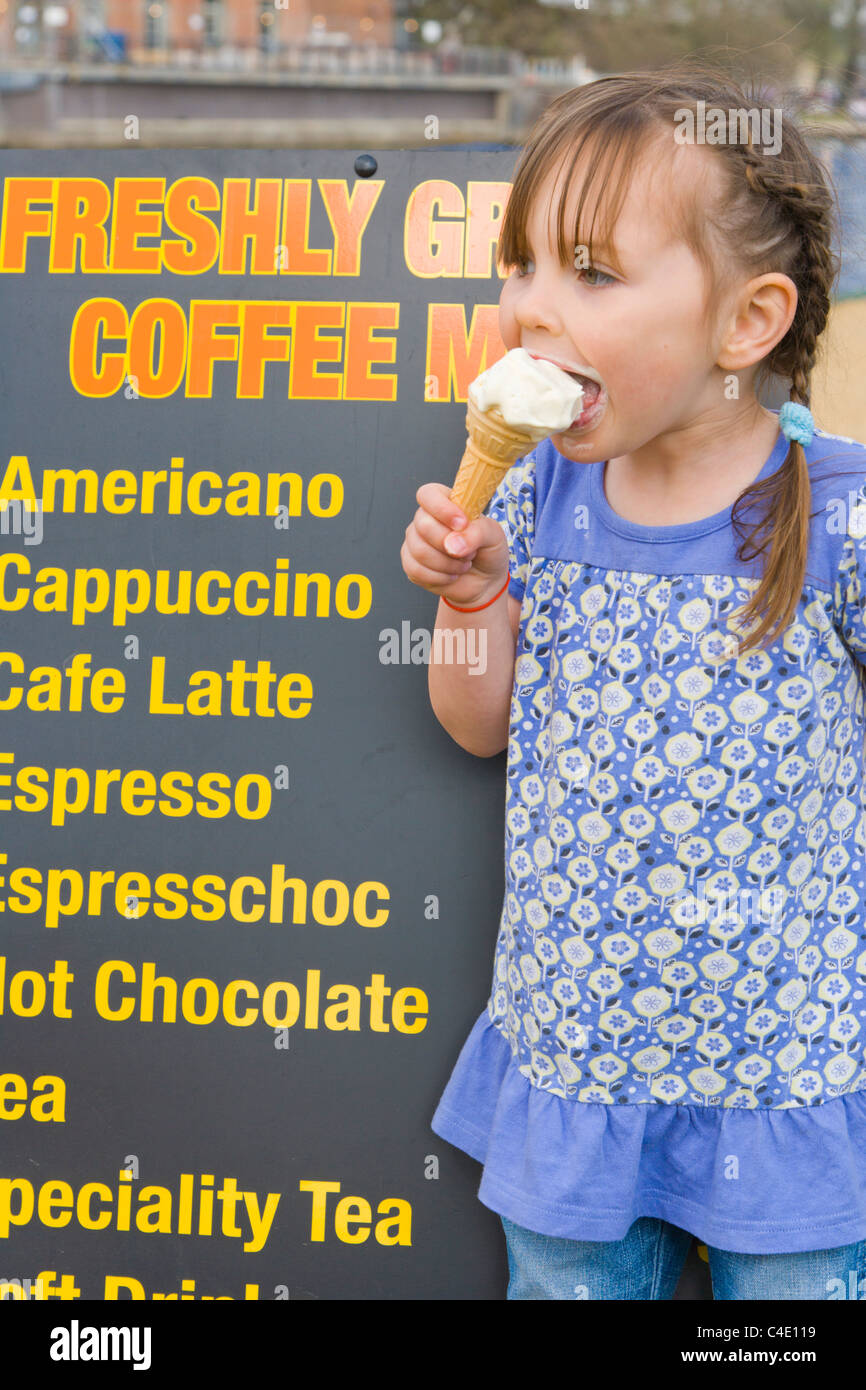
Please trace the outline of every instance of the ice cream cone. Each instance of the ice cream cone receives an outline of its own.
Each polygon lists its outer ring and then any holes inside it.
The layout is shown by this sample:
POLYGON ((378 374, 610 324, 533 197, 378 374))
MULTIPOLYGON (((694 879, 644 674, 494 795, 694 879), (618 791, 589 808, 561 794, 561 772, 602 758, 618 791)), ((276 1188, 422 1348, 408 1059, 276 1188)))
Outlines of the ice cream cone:
POLYGON ((538 441, 538 436, 508 424, 496 406, 482 412, 470 397, 467 403, 466 424, 468 439, 450 496, 471 520, 481 515, 509 468, 522 456, 531 450, 538 441))

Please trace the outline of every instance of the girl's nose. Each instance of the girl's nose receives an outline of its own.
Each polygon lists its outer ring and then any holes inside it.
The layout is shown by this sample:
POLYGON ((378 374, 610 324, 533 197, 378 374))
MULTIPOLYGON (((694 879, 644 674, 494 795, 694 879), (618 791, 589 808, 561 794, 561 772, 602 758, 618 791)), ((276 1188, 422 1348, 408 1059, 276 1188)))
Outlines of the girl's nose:
POLYGON ((562 298, 563 288, 560 283, 558 287, 553 276, 537 269, 532 275, 530 283, 524 285, 516 299, 514 313, 521 326, 529 330, 542 329, 553 333, 561 331, 562 323, 559 307, 562 298))

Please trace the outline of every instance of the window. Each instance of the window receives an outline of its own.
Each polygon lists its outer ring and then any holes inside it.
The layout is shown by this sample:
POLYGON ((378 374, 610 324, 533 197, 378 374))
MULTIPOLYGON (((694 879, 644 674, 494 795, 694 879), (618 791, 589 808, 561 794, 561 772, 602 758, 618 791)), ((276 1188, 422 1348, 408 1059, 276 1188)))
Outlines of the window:
POLYGON ((168 21, 168 7, 167 0, 144 0, 145 6, 145 46, 149 48, 163 48, 167 47, 168 21))
POLYGON ((205 47, 214 47, 219 46, 225 41, 225 11, 224 0, 203 0, 204 36, 205 47))

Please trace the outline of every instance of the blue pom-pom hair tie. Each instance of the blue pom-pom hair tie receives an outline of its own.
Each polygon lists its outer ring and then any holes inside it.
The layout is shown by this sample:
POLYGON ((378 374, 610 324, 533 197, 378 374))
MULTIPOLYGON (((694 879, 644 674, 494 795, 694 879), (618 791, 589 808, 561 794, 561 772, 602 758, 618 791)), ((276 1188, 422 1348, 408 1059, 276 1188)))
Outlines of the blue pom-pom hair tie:
POLYGON ((781 431, 788 440, 798 442, 805 446, 811 443, 815 426, 812 414, 808 407, 799 403, 788 401, 783 404, 779 412, 779 427, 781 431))

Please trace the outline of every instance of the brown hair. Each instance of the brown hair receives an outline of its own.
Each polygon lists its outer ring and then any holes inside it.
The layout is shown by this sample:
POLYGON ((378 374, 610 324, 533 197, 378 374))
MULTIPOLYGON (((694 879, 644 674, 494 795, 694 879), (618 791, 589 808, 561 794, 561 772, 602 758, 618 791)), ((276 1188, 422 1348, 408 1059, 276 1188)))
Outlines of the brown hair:
MULTIPOLYGON (((715 189, 706 180, 675 196, 669 211, 675 232, 700 260, 710 285, 707 314, 718 301, 722 288, 744 271, 750 278, 773 270, 789 275, 799 293, 795 316, 787 332, 757 368, 756 385, 774 375, 790 379, 790 399, 808 406, 818 339, 826 325, 839 259, 830 247, 838 230, 829 178, 791 117, 781 112, 781 149, 773 154, 752 141, 750 122, 745 122, 748 139, 710 145, 719 177, 715 189)), ((603 234, 608 237, 620 210, 634 163, 653 143, 653 153, 675 152, 674 125, 700 101, 726 112, 761 109, 761 97, 718 69, 691 59, 665 68, 606 77, 559 95, 544 111, 532 128, 517 165, 499 239, 499 261, 509 268, 528 256, 525 232, 529 210, 542 182, 571 154, 557 212, 557 248, 562 266, 573 263, 576 245, 585 245, 592 259, 592 232, 602 204, 606 212, 603 234), (588 154, 587 175, 579 194, 575 228, 566 236, 563 214, 575 165, 585 148, 588 154), (581 235, 580 224, 588 194, 597 185, 601 190, 587 235, 581 235)), ((804 447, 792 440, 783 464, 768 478, 745 489, 733 504, 732 519, 740 540, 738 558, 744 563, 763 556, 761 582, 739 615, 744 650, 772 642, 791 621, 803 589, 808 551, 811 491, 804 447), (755 505, 759 510, 746 528, 742 515, 755 505)))

